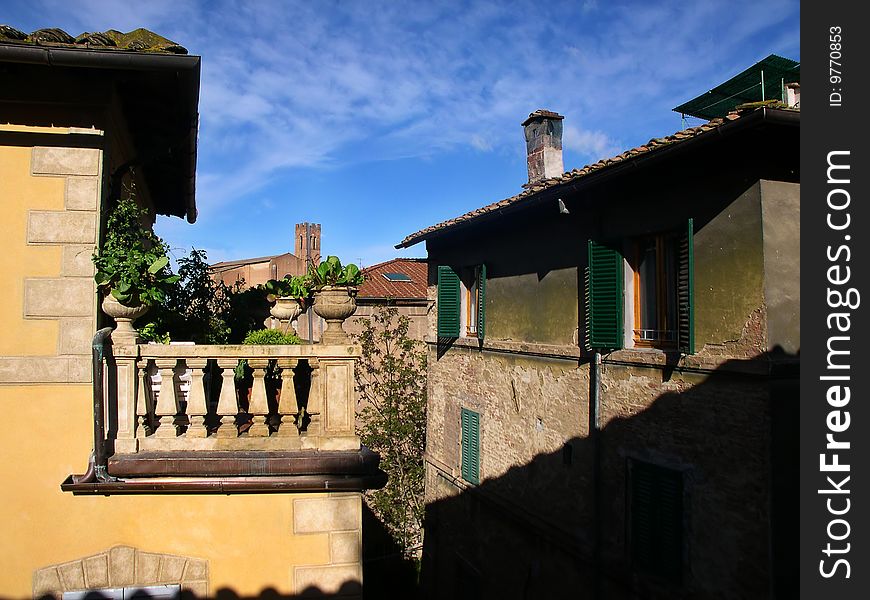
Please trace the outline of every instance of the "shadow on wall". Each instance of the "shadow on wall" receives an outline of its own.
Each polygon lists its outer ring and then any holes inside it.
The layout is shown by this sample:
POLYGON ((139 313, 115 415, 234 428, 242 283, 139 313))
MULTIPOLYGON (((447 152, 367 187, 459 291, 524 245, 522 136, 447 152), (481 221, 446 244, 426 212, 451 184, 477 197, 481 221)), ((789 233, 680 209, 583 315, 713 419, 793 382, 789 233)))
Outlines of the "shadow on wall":
MULTIPOLYGON (((181 600, 202 600, 206 598, 216 600, 289 600, 309 598, 344 600, 358 600, 362 598, 358 582, 346 582, 335 592, 327 593, 316 587, 312 586, 307 588, 298 594, 289 595, 281 593, 272 588, 266 588, 256 595, 240 595, 235 590, 228 588, 218 589, 215 594, 207 596, 200 596, 188 590, 183 590, 178 594, 170 596, 161 595, 155 596, 142 591, 124 593, 123 600, 152 600, 156 599, 165 600, 169 598, 181 600)), ((76 596, 80 600, 120 600, 122 595, 112 595, 106 591, 95 590, 82 596, 76 596)), ((38 598, 38 600, 57 600, 58 596, 46 595, 38 598)))
MULTIPOLYGON (((799 356, 775 350, 750 360, 731 360, 705 377, 666 370, 604 364, 601 380, 602 429, 570 440, 560 449, 471 487, 430 465, 427 474, 427 496, 439 498, 427 505, 421 585, 423 598, 528 599, 581 597, 614 599, 797 598, 799 356), (618 409, 629 415, 638 404, 647 408, 631 416, 617 416, 618 409), (666 386, 671 391, 653 396, 666 386)), ((480 464, 487 465, 487 429, 481 425, 480 464)), ((588 390, 578 390, 578 401, 588 405, 588 390)))

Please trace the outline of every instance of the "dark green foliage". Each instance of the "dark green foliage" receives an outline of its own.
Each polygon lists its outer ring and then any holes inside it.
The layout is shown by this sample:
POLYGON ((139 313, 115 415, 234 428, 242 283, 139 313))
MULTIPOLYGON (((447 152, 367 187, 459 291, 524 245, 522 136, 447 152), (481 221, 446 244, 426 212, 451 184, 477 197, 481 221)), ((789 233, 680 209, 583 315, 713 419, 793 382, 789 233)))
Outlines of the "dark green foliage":
POLYGON ((179 280, 167 293, 164 300, 151 316, 156 334, 169 334, 172 340, 191 341, 201 344, 241 343, 247 333, 253 329, 260 328, 269 311, 264 295, 260 290, 242 290, 240 285, 231 288, 223 283, 212 279, 206 252, 202 250, 191 249, 190 254, 178 259, 179 271, 179 280))
POLYGON ((426 353, 423 344, 408 337, 409 320, 393 307, 380 307, 370 319, 362 319, 363 331, 354 338, 362 346, 362 357, 358 371, 357 383, 362 409, 360 415, 360 432, 363 443, 381 455, 381 468, 390 476, 387 485, 382 489, 367 493, 367 501, 406 556, 415 555, 422 538, 426 397, 426 353))
POLYGON ((148 323, 138 330, 139 336, 144 342, 153 342, 163 344, 169 344, 171 340, 170 334, 165 332, 161 333, 158 330, 157 324, 153 321, 148 323))
POLYGON ((164 301, 167 292, 179 279, 170 271, 166 244, 149 228, 142 224, 147 212, 135 202, 135 183, 131 180, 129 186, 125 187, 126 196, 119 200, 109 216, 106 227, 106 235, 101 249, 91 257, 96 268, 95 281, 99 290, 111 294, 117 301, 126 306, 157 305, 164 301))

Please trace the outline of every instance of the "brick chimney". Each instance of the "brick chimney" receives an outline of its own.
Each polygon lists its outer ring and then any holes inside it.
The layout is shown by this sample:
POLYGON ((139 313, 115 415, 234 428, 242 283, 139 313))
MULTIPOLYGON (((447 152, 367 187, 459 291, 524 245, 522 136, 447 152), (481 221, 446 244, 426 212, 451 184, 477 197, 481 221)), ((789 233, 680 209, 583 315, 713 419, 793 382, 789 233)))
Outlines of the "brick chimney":
POLYGON ((562 153, 562 124, 563 116, 549 110, 539 109, 530 114, 523 124, 527 148, 528 184, 533 184, 545 179, 562 175, 564 171, 562 153))

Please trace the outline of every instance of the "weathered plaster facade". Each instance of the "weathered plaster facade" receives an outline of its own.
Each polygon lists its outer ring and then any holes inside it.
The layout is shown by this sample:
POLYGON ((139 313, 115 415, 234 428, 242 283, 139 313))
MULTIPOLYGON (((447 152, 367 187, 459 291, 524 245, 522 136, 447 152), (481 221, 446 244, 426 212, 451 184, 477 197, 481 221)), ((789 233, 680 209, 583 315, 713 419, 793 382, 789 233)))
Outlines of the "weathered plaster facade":
POLYGON ((438 265, 449 265, 459 270, 484 262, 486 269, 486 337, 437 338, 437 309, 430 314, 426 490, 427 518, 423 576, 427 597, 447 597, 472 588, 483 598, 565 597, 568 592, 606 598, 765 598, 786 593, 792 579, 789 555, 796 541, 782 525, 797 515, 789 504, 795 448, 797 385, 795 370, 799 348, 799 181, 795 127, 764 134, 748 134, 631 171, 631 177, 614 177, 542 194, 539 202, 494 219, 428 236, 430 301, 436 302, 438 265), (667 348, 642 347, 635 340, 634 276, 629 259, 625 260, 623 349, 603 352, 596 382, 593 353, 585 349, 586 239, 610 240, 629 257, 634 238, 683 229, 688 218, 694 219, 694 353, 682 354, 667 348), (675 579, 641 571, 633 564, 630 469, 640 462, 678 473, 682 484, 679 576, 675 579), (479 413, 479 485, 462 479, 461 409, 479 413), (567 203, 569 214, 557 210, 557 197, 567 203), (772 148, 791 148, 795 151, 773 153, 772 148))

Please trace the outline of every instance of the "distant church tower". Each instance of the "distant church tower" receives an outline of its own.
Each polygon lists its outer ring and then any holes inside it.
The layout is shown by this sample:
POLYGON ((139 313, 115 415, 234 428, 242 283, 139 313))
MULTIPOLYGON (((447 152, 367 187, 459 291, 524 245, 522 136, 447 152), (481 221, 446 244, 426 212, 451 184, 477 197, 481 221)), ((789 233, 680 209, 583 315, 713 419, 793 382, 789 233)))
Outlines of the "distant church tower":
POLYGON ((299 223, 295 225, 295 248, 294 253, 298 258, 305 259, 309 258, 306 250, 310 249, 310 259, 315 264, 320 263, 321 249, 321 224, 306 223, 299 223), (306 234, 308 238, 306 241, 306 234))

